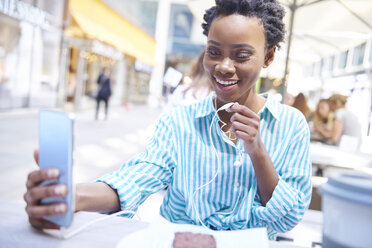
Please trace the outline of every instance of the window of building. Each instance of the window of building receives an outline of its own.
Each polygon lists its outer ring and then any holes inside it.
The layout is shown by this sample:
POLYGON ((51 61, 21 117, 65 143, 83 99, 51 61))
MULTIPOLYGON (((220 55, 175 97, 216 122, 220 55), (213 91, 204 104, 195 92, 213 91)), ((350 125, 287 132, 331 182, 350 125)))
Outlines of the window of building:
POLYGON ((178 38, 189 40, 191 36, 191 31, 193 19, 192 13, 190 11, 187 7, 187 6, 177 4, 173 4, 171 10, 172 21, 170 22, 172 30, 171 32, 173 36, 173 37, 178 38))
POLYGON ((352 63, 353 66, 362 65, 364 60, 365 53, 366 43, 364 43, 354 48, 353 58, 352 63))
POLYGON ((315 63, 314 66, 313 76, 316 77, 320 77, 322 73, 322 70, 324 62, 322 58, 321 60, 315 63))
POLYGON ((339 69, 343 69, 345 68, 347 64, 347 60, 349 52, 348 50, 340 54, 339 60, 338 63, 338 67, 339 69))
POLYGON ((328 60, 328 68, 327 68, 329 72, 332 72, 334 67, 335 57, 336 56, 331 56, 328 60))

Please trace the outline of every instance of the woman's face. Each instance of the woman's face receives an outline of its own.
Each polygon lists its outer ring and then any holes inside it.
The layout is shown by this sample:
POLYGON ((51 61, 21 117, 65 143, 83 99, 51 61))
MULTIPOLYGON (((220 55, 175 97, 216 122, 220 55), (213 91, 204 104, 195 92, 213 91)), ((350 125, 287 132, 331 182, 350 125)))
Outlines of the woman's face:
POLYGON ((330 101, 329 104, 330 110, 334 112, 335 111, 339 108, 340 108, 340 105, 338 101, 330 101))
POLYGON ((324 120, 327 119, 330 111, 330 107, 328 103, 326 102, 320 102, 318 105, 318 113, 320 117, 324 120))
POLYGON ((262 67, 267 66, 272 62, 274 56, 275 48, 271 49, 265 49, 265 35, 263 26, 259 19, 235 14, 232 15, 217 17, 211 24, 209 31, 206 51, 203 63, 205 70, 209 77, 213 89, 216 93, 218 100, 224 103, 237 101, 242 104, 245 103, 249 95, 255 92, 255 85, 262 67))

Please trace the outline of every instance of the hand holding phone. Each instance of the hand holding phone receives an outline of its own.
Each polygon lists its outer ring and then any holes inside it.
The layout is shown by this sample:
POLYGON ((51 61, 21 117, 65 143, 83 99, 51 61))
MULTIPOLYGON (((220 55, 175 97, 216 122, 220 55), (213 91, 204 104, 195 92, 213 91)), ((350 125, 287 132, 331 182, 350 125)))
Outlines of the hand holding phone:
MULTIPOLYGON (((73 125, 74 117, 70 114, 62 112, 46 110, 42 110, 39 114, 39 162, 40 169, 53 168, 59 169, 59 178, 55 180, 42 181, 41 185, 47 185, 62 184, 67 187, 67 194, 62 197, 53 197, 41 199, 41 204, 46 205, 56 203, 65 203, 67 207, 67 211, 63 214, 45 217, 47 220, 60 226, 67 227, 71 225, 74 211, 74 198, 72 174, 73 162, 73 125)), ((54 187, 57 192, 59 187, 54 187)))

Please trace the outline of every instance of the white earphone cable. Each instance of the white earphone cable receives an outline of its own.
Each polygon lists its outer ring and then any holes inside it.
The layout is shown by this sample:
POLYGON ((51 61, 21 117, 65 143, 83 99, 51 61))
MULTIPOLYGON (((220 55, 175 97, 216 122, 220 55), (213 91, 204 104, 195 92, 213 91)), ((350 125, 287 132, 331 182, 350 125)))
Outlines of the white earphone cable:
MULTIPOLYGON (((196 192, 212 183, 220 172, 221 168, 221 162, 216 149, 213 142, 212 135, 212 127, 214 122, 219 111, 224 110, 232 106, 235 103, 228 103, 216 110, 215 114, 212 119, 209 130, 209 136, 211 145, 213 150, 216 155, 217 161, 217 170, 211 180, 204 184, 198 187, 194 192, 192 196, 192 204, 193 208, 196 213, 198 219, 202 226, 208 229, 209 229, 204 223, 201 219, 199 213, 196 208, 194 198, 195 200, 195 196, 196 192)), ((233 208, 230 212, 218 212, 216 213, 225 214, 229 214, 235 211, 236 208, 238 204, 238 202, 241 196, 241 189, 239 192, 238 200, 235 204, 233 208)), ((240 163, 243 163, 242 158, 242 153, 238 147, 238 150, 240 158, 240 163)), ((225 125, 227 124, 223 122, 224 126, 225 125)), ((231 138, 230 134, 228 137, 231 138)), ((222 122, 220 119, 219 120, 222 122)))
MULTIPOLYGON (((220 163, 218 155, 217 158, 217 170, 215 174, 211 180, 205 184, 202 185, 197 188, 194 192, 192 196, 192 204, 195 212, 199 221, 205 228, 209 229, 203 222, 200 217, 199 213, 196 208, 195 203, 194 201, 196 192, 197 192, 204 187, 205 187, 214 181, 218 174, 220 169, 220 163)), ((215 154, 217 155, 217 152, 213 144, 212 135, 211 136, 212 128, 213 124, 216 116, 217 116, 218 110, 219 112, 221 108, 217 110, 212 120, 209 131, 210 143, 211 141, 212 148, 215 154)))
POLYGON ((78 228, 68 233, 66 228, 61 227, 60 231, 61 231, 60 235, 61 239, 68 239, 76 235, 81 232, 88 227, 98 222, 100 222, 111 218, 119 215, 126 214, 133 214, 139 218, 139 220, 141 220, 139 216, 137 215, 135 211, 129 210, 123 210, 118 212, 99 218, 98 218, 89 222, 84 224, 78 228))

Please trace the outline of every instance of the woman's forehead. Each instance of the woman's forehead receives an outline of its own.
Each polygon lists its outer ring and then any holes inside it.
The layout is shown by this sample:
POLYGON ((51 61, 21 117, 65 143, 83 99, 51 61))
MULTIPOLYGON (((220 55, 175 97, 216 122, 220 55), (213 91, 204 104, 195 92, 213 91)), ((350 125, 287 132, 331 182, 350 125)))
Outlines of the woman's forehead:
POLYGON ((262 24, 261 20, 255 17, 244 16, 237 14, 225 16, 220 16, 214 19, 211 25, 208 35, 208 40, 214 40, 220 43, 229 44, 236 44, 250 42, 261 43, 265 43, 265 31, 262 24))

